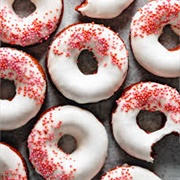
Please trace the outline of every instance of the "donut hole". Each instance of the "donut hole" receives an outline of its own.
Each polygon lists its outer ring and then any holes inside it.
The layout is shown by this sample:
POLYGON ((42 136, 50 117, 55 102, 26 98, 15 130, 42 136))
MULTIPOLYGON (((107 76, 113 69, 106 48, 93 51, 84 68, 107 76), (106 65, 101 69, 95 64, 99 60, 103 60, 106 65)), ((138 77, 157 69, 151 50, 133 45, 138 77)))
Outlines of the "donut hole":
POLYGON ((87 75, 88 74, 95 74, 97 73, 98 65, 98 61, 97 61, 93 52, 86 49, 84 50, 82 50, 79 55, 77 61, 77 65, 79 69, 82 73, 87 75))
POLYGON ((27 17, 31 14, 36 10, 36 6, 29 0, 14 0, 13 5, 12 3, 12 7, 14 11, 19 17, 24 18, 22 17, 27 17))
POLYGON ((58 147, 64 152, 68 154, 70 154, 76 150, 77 144, 76 140, 73 136, 69 135, 65 134, 67 135, 63 135, 59 140, 58 143, 58 147))
POLYGON ((152 112, 145 110, 141 110, 137 116, 137 123, 140 128, 143 129, 146 133, 150 133, 158 130, 163 128, 164 127, 167 120, 165 115, 162 112, 158 111, 152 112))
POLYGON ((8 79, 2 79, 1 77, 0 82, 0 99, 6 99, 10 100, 13 99, 16 93, 16 87, 14 83, 14 81, 6 80, 8 79))
POLYGON ((170 25, 166 25, 164 28, 162 33, 160 37, 159 36, 159 41, 165 48, 170 50, 173 49, 175 49, 178 45, 179 47, 179 36, 172 30, 170 25))

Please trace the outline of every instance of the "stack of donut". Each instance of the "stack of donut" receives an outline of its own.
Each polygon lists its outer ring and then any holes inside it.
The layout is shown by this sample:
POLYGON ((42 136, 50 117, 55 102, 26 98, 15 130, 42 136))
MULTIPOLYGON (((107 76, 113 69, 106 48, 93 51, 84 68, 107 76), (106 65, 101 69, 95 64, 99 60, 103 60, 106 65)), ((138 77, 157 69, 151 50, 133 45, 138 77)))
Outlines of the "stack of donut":
MULTIPOLYGON (((10 99, 0 99, 0 129, 6 135, 18 131, 22 132, 29 127, 27 137, 28 158, 22 157, 21 152, 24 155, 20 148, 11 147, 11 141, 7 140, 5 135, 0 145, 0 180, 24 180, 33 178, 32 170, 45 179, 60 180, 88 180, 96 178, 103 180, 121 180, 160 179, 156 174, 145 168, 134 165, 120 164, 102 171, 104 175, 99 174, 106 162, 108 155, 109 139, 104 122, 100 122, 98 117, 84 108, 89 105, 98 104, 111 100, 111 121, 113 138, 126 153, 136 159, 153 163, 153 146, 165 136, 173 133, 180 134, 180 94, 174 87, 151 80, 132 83, 124 89, 124 83, 128 77, 128 72, 132 71, 128 55, 130 50, 119 34, 105 25, 92 22, 71 24, 60 30, 58 28, 63 17, 63 13, 66 9, 62 0, 44 1, 31 0, 36 7, 35 11, 26 17, 19 17, 13 7, 13 0, 0 0, 0 39, 5 47, 0 47, 0 78, 15 82, 15 96, 10 99), (152 112, 159 111, 165 115, 167 121, 159 130, 152 132, 146 132, 138 124, 137 117, 141 110, 152 112), (84 74, 78 66, 77 60, 82 50, 87 50, 93 53, 98 64, 97 71, 92 74, 84 74), (46 53, 46 68, 42 67, 38 59, 27 50, 40 45, 48 39, 52 40, 46 53), (68 103, 47 107, 46 104, 49 99, 49 85, 53 87, 68 103), (59 145, 59 140, 66 135, 70 135, 75 138, 76 148, 72 153, 65 152, 59 145), (123 92, 118 98, 117 93, 123 88, 123 92), (114 99, 117 107, 113 110, 114 99), (53 38, 53 33, 57 33, 53 38)), ((138 63, 155 77, 164 79, 180 77, 180 46, 170 49, 165 48, 159 41, 161 35, 165 26, 170 25, 173 31, 180 36, 180 0, 154 0, 147 3, 138 10, 133 17, 129 29, 132 52, 138 63)), ((120 2, 116 0, 97 1, 93 0, 85 0, 74 8, 80 15, 100 19, 120 18, 134 0, 125 0, 120 2)))

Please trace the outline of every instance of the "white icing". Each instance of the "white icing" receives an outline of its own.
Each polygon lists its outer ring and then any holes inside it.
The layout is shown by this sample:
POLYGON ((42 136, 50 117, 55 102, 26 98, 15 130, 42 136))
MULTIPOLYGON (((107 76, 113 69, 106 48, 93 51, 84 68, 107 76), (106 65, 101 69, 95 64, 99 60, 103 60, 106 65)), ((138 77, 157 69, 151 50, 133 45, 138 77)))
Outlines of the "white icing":
POLYGON ((167 86, 156 83, 149 82, 147 83, 140 83, 131 87, 129 90, 125 91, 125 95, 120 98, 117 103, 118 105, 116 110, 112 117, 113 134, 116 140, 121 147, 123 149, 132 156, 149 162, 153 162, 153 157, 151 156, 152 146, 166 135, 167 135, 173 132, 176 132, 180 134, 180 95, 176 90, 171 88, 167 86), (144 130, 139 127, 136 121, 136 118, 141 109, 152 111, 161 111, 165 115, 167 119, 165 125, 160 129, 156 131, 149 133, 145 132, 144 130), (136 97, 137 94, 143 94, 139 96, 136 97))
POLYGON ((164 0, 155 0, 150 2, 138 11, 133 18, 131 26, 131 41, 132 49, 136 59, 145 69, 158 76, 165 77, 180 77, 180 48, 178 47, 174 50, 169 50, 164 47, 158 40, 161 34, 164 27, 169 23, 172 27, 172 28, 177 35, 180 35, 180 0, 169 0, 171 1, 164 0), (146 29, 143 27, 145 25, 146 29), (155 25, 155 21, 157 24, 155 25), (152 14, 153 11, 153 16, 152 14))
POLYGON ((7 43, 15 44, 23 46, 32 45, 30 44, 38 43, 43 39, 47 39, 52 32, 56 29, 59 22, 62 11, 62 1, 60 0, 55 0, 51 1, 47 0, 32 0, 32 2, 36 6, 36 10, 31 14, 27 17, 21 18, 17 15, 13 9, 12 5, 14 1, 15 0, 1 0, 0 13, 0 17, 1 21, 0 26, 0 40, 7 43))
POLYGON ((12 100, 0 99, 0 130, 10 130, 18 128, 24 125, 32 118, 37 114, 43 102, 45 96, 46 84, 45 78, 40 69, 40 65, 31 57, 27 54, 12 48, 0 48, 0 78, 6 79, 14 81, 16 88, 16 94, 12 100))
POLYGON ((80 12, 84 15, 94 18, 108 19, 113 18, 121 14, 133 1, 134 0, 85 0, 81 5, 76 8, 76 10, 80 12))
POLYGON ((120 87, 124 80, 127 72, 128 64, 127 52, 124 44, 117 34, 105 27, 100 25, 88 23, 78 24, 69 27, 62 31, 56 38, 53 42, 49 50, 47 66, 52 80, 58 89, 62 94, 68 98, 80 103, 98 102, 98 101, 106 99, 113 95, 116 90, 120 87), (85 75, 79 69, 77 65, 77 59, 80 52, 85 49, 90 49, 94 54, 98 62, 98 68, 97 73, 85 75))
POLYGON ((28 146, 30 154, 30 159, 36 170, 39 173, 46 179, 55 179, 88 180, 94 177, 99 171, 102 167, 104 163, 107 154, 107 150, 108 144, 107 134, 103 125, 96 119, 94 115, 87 111, 79 108, 68 105, 65 106, 52 108, 43 114, 35 126, 28 138, 28 146), (77 148, 71 154, 67 154, 60 149, 57 144, 60 138, 66 134, 73 136, 76 140, 77 144, 77 148))
POLYGON ((3 180, 7 179, 22 180, 27 180, 26 170, 24 164, 23 160, 22 159, 19 154, 20 153, 17 153, 15 149, 9 146, 2 143, 0 143, 0 179, 3 180))
POLYGON ((147 169, 138 166, 134 166, 124 165, 120 167, 116 167, 115 169, 111 170, 104 175, 101 179, 102 180, 119 180, 123 179, 128 180, 160 180, 160 178, 152 172, 147 169))

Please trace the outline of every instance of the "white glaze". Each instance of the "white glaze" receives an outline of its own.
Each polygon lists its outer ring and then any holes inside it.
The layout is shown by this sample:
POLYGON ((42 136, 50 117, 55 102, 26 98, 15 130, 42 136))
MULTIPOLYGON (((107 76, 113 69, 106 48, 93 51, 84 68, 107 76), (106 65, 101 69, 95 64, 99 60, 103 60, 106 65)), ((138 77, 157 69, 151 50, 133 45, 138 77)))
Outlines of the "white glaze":
POLYGON ((21 156, 18 151, 8 145, 4 144, 5 143, 0 143, 0 179, 3 180, 27 180, 27 177, 25 165, 23 160, 21 156))
POLYGON ((129 180, 160 180, 160 178, 152 172, 147 169, 137 166, 130 166, 126 164, 120 167, 116 167, 116 168, 109 171, 100 179, 103 180, 122 180, 120 179, 129 180))
POLYGON ((62 1, 60 0, 51 0, 53 1, 45 0, 32 0, 32 2, 36 6, 36 10, 31 14, 27 17, 21 18, 14 12, 12 5, 14 1, 15 0, 1 0, 0 13, 0 17, 1 21, 0 24, 0 40, 7 43, 21 45, 21 46, 25 46, 41 42, 43 38, 44 39, 47 39, 52 32, 56 29, 59 22, 62 11, 62 1))
POLYGON ((73 100, 79 103, 84 103, 97 102, 108 98, 113 95, 116 90, 120 87, 124 80, 127 72, 128 64, 127 52, 124 44, 117 34, 107 28, 103 26, 91 23, 76 24, 66 28, 56 37, 51 46, 49 51, 47 64, 50 75, 52 80, 58 89, 62 94, 68 98, 73 100), (98 62, 98 68, 97 73, 85 75, 79 69, 77 65, 77 59, 80 53, 83 49, 91 49, 95 56, 98 62))
POLYGON ((113 18, 121 14, 133 1, 134 0, 86 0, 79 6, 77 6, 76 10, 89 17, 95 18, 108 19, 113 18))
POLYGON ((87 111, 79 108, 68 105, 65 106, 52 108, 44 113, 39 120, 30 134, 28 138, 28 146, 30 154, 30 159, 35 168, 37 172, 41 174, 44 178, 57 180, 62 179, 78 180, 82 179, 85 180, 89 180, 93 178, 99 171, 102 167, 104 163, 107 153, 108 142, 107 135, 105 129, 101 123, 96 119, 94 115, 87 111), (67 154, 60 149, 57 144, 60 138, 66 134, 73 136, 76 140, 77 144, 77 148, 71 154, 67 154))
POLYGON ((164 47, 158 40, 161 34, 163 29, 167 24, 171 24, 173 31, 180 35, 180 0, 155 0, 150 2, 143 7, 137 12, 133 18, 131 26, 131 43, 134 55, 137 61, 147 70, 156 75, 163 77, 180 77, 180 47, 178 47, 174 50, 169 50, 164 47), (156 21, 158 25, 155 25, 156 21))
POLYGON ((24 125, 32 118, 36 115, 40 108, 44 100, 45 95, 46 85, 45 77, 40 66, 37 61, 27 54, 21 51, 15 49, 9 48, 0 48, 0 78, 6 79, 14 81, 16 88, 16 94, 12 100, 4 99, 0 99, 0 130, 10 130, 18 128, 24 125))
POLYGON ((167 135, 173 132, 176 132, 180 134, 180 94, 174 89, 170 87, 156 83, 150 82, 142 83, 136 84, 126 91, 124 95, 117 101, 117 108, 115 112, 112 117, 113 134, 116 140, 123 150, 124 149, 127 153, 133 156, 140 159, 145 160, 149 162, 153 162, 153 157, 151 156, 152 146, 166 135, 167 135), (160 129, 156 131, 147 134, 144 130, 139 127, 136 121, 136 118, 140 110, 157 111, 163 112, 167 119, 165 126, 160 129))

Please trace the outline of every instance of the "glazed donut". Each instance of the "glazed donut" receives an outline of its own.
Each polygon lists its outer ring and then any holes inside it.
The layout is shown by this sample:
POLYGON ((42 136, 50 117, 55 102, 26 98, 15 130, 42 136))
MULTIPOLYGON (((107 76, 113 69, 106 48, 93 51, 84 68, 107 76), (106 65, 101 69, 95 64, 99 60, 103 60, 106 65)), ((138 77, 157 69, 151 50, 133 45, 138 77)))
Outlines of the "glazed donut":
POLYGON ((142 82, 137 84, 133 85, 127 89, 117 102, 117 107, 116 111, 112 114, 112 122, 113 132, 115 139, 121 147, 123 149, 132 156, 149 162, 153 162, 153 158, 151 155, 151 149, 154 144, 160 140, 165 136, 173 132, 180 134, 180 127, 179 129, 180 121, 180 94, 174 89, 168 86, 157 83, 151 82, 142 82), (137 125, 136 117, 140 111, 140 110, 157 111, 163 112, 167 119, 165 124, 160 130, 149 133, 146 132, 137 125))
POLYGON ((43 103, 45 97, 46 83, 45 76, 43 70, 37 60, 25 53, 21 51, 15 49, 9 48, 0 48, 0 78, 9 80, 14 82, 16 89, 16 94, 13 99, 7 100, 9 99, 0 99, 0 115, 1 123, 0 130, 10 130, 18 128, 22 126, 28 122, 32 118, 36 115, 40 108, 43 103))
POLYGON ((83 15, 93 18, 110 19, 115 17, 121 14, 134 0, 99 0, 98 1, 94 0, 84 0, 82 4, 76 7, 75 9, 83 15))
POLYGON ((139 63, 141 65, 147 70, 152 73, 158 76, 165 77, 180 77, 180 46, 170 50, 166 49, 158 40, 163 30, 164 26, 168 25, 169 23, 176 34, 180 35, 180 0, 155 0, 148 3, 137 12, 133 18, 131 25, 131 43, 133 52, 136 59, 139 63))
POLYGON ((101 179, 102 180, 133 180, 147 179, 152 180, 160 180, 160 178, 152 172, 147 169, 137 166, 130 166, 126 164, 120 167, 116 167, 116 168, 111 170, 104 175, 101 179))
POLYGON ((48 70, 52 80, 56 86, 59 91, 66 97, 79 103, 84 103, 97 102, 108 98, 113 95, 116 90, 120 87, 124 80, 127 72, 128 64, 127 52, 124 44, 117 34, 105 27, 104 26, 92 23, 80 23, 68 27, 63 30, 57 35, 50 48, 47 61, 48 70), (86 75, 81 72, 77 65, 77 59, 80 52, 85 49, 93 52, 98 62, 98 69, 96 74, 90 74, 86 75))
POLYGON ((62 1, 60 0, 51 0, 53 1, 45 0, 31 0, 34 5, 36 6, 36 10, 31 14, 27 17, 22 18, 17 15, 13 9, 12 5, 13 5, 14 0, 1 0, 0 13, 0 40, 6 43, 19 45, 24 46, 30 45, 41 42, 44 38, 46 40, 49 36, 57 27, 60 21, 60 19, 62 11, 62 1))
POLYGON ((30 134, 28 138, 28 145, 30 156, 30 160, 34 166, 37 172, 42 175, 46 179, 57 179, 80 180, 80 179, 87 180, 92 179, 96 175, 103 165, 107 154, 107 150, 108 144, 107 134, 104 127, 94 116, 94 115, 87 111, 73 106, 67 105, 60 107, 56 107, 46 111, 39 120, 30 134), (62 136, 67 134, 71 135, 75 138, 77 143, 77 149, 70 154, 68 154, 61 150, 57 145, 59 140, 62 136))
POLYGON ((3 180, 27 180, 27 171, 26 167, 25 162, 20 153, 15 149, 4 143, 0 142, 0 179, 3 180))

